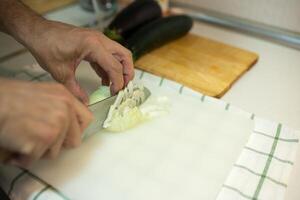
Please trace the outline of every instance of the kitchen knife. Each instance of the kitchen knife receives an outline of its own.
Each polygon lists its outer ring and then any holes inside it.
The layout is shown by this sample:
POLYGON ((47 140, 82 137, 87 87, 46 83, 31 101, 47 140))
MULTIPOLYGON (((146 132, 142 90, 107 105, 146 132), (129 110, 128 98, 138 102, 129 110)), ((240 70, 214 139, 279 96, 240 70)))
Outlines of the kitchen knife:
MULTIPOLYGON (((92 135, 98 132, 103 129, 103 124, 106 118, 109 111, 110 106, 114 103, 118 95, 114 95, 98 102, 92 104, 88 106, 88 107, 93 114, 94 115, 94 119, 88 127, 83 133, 82 138, 83 140, 92 135)), ((0 148, 0 161, 3 162, 7 161, 15 154, 11 152, 0 148)), ((151 94, 151 92, 145 86, 144 89, 145 99, 142 101, 140 105, 146 101, 147 99, 151 94)))
MULTIPOLYGON (((117 95, 110 97, 95 103, 88 106, 90 110, 93 114, 94 115, 94 119, 89 126, 84 132, 82 138, 83 139, 84 139, 95 133, 99 132, 102 128, 103 130, 103 124, 106 118, 110 107, 115 101, 117 97, 117 95)), ((148 88, 144 87, 144 91, 145 97, 142 103, 147 100, 147 99, 151 94, 151 93, 148 88)))

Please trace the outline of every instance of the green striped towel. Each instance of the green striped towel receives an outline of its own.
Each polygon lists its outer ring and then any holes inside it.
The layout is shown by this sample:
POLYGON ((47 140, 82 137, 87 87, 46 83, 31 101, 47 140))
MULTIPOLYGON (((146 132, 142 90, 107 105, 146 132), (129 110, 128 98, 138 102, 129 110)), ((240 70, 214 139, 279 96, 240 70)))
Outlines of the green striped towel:
POLYGON ((280 200, 284 199, 285 192, 288 185, 289 178, 295 158, 298 145, 298 140, 299 132, 294 131, 280 124, 271 122, 260 118, 255 118, 255 127, 249 139, 242 152, 225 182, 217 199, 222 200, 243 199, 280 200))
MULTIPOLYGON (((196 152, 197 158, 194 154, 198 147, 190 148, 195 142, 199 133, 182 136, 174 134, 174 138, 179 136, 183 139, 173 141, 176 148, 172 148, 175 154, 166 154, 167 150, 165 142, 170 140, 173 136, 160 141, 162 134, 154 134, 145 138, 150 140, 156 137, 158 142, 149 156, 158 156, 169 155, 164 160, 154 165, 155 158, 149 159, 141 157, 139 161, 144 162, 151 167, 158 167, 159 170, 147 171, 145 188, 139 187, 145 183, 140 183, 133 188, 136 173, 121 162, 117 163, 117 169, 108 169, 108 173, 96 173, 92 176, 100 176, 93 178, 84 173, 94 168, 92 164, 76 176, 67 175, 75 165, 67 156, 52 162, 46 162, 35 168, 28 170, 5 166, 1 166, 0 173, 0 184, 13 200, 48 200, 107 199, 211 199, 225 200, 230 199, 279 199, 284 199, 284 195, 297 150, 299 133, 280 124, 271 122, 257 117, 253 114, 244 111, 223 101, 200 94, 177 83, 137 70, 135 79, 141 81, 153 91, 163 88, 179 100, 191 99, 196 100, 201 112, 210 114, 206 118, 213 117, 217 114, 221 116, 221 121, 215 123, 216 132, 219 127, 231 128, 226 122, 231 122, 228 118, 233 118, 236 126, 243 122, 246 129, 249 124, 254 124, 254 128, 248 134, 246 130, 239 134, 231 135, 217 136, 215 140, 221 139, 216 143, 202 143, 201 149, 209 150, 210 146, 217 145, 212 148, 220 151, 210 152, 210 157, 206 158, 205 152, 196 152), (226 142, 231 145, 235 144, 239 151, 220 162, 219 154, 227 151, 232 147, 225 144, 226 142), (158 174, 169 181, 163 184, 153 177, 158 174), (59 172, 59 164, 67 171, 63 173, 59 172), (183 174, 177 174, 181 167, 186 168, 183 174), (174 160, 180 160, 177 167, 173 168, 174 160), (220 163, 211 166, 203 162, 220 163), (170 189, 170 191, 160 191, 159 188, 170 189), (232 158, 232 165, 226 160, 232 158), (100 188, 98 192, 94 190, 95 186, 100 188), (195 164, 190 167, 185 163, 195 164), (211 174, 207 175, 201 170, 211 174), (173 186, 167 187, 166 183, 173 186), (83 193, 84 198, 79 196, 83 193), (179 152, 177 148, 182 148, 179 152)), ((26 67, 12 76, 18 79, 33 81, 48 81, 52 78, 34 64, 26 67)), ((88 141, 79 149, 72 151, 76 159, 76 153, 90 148, 92 142, 97 142, 97 134, 92 140, 88 141)), ((131 135, 119 135, 127 142, 135 141, 140 143, 141 141, 131 135)), ((129 160, 132 155, 132 151, 124 151, 118 159, 126 161, 123 157, 129 153, 129 160)), ((100 149, 96 156, 104 156, 108 154, 100 149)), ((190 114, 190 119, 197 118, 197 111, 190 114)), ((144 155, 137 152, 133 152, 134 157, 144 155)), ((203 119, 202 123, 212 123, 207 120, 203 119)), ((231 127, 235 132, 240 130, 235 127, 231 127)), ((150 145, 146 142, 139 145, 150 145)), ((109 139, 104 136, 101 140, 109 139)), ((200 123, 201 127, 206 125, 200 123)), ((112 161, 108 158, 107 162, 112 161)), ((104 161, 101 166, 105 165, 104 161)))

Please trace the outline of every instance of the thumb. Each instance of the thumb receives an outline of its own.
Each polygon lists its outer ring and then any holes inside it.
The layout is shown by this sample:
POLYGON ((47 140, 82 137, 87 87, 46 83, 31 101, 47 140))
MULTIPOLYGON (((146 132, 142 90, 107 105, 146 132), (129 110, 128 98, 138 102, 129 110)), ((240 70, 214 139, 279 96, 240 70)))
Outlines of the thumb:
POLYGON ((80 86, 78 82, 75 78, 76 77, 73 77, 64 82, 65 87, 76 97, 82 102, 87 105, 88 105, 89 100, 87 94, 80 86))

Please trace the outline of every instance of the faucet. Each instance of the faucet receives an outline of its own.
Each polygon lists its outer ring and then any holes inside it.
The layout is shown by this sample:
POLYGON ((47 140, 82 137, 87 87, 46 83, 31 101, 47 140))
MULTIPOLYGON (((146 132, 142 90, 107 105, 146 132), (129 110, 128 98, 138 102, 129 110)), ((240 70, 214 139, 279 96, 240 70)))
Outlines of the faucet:
POLYGON ((97 28, 103 29, 104 27, 115 13, 116 13, 118 8, 117 4, 117 0, 79 0, 81 7, 88 11, 93 12, 95 13, 95 17, 96 19, 95 23, 94 23, 97 28))

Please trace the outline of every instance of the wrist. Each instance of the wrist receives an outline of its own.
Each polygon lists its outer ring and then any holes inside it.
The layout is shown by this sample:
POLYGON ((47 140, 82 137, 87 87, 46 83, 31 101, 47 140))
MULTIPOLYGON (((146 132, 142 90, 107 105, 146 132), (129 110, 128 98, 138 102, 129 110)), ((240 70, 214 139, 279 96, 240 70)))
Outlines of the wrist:
POLYGON ((41 16, 36 13, 24 4, 17 0, 1 0, 0 7, 0 31, 3 31, 8 34, 15 38, 20 43, 27 47, 34 39, 38 33, 40 29, 40 25, 46 20, 41 16))
POLYGON ((35 44, 39 39, 42 34, 46 31, 44 23, 45 25, 47 21, 47 20, 41 17, 37 16, 38 17, 32 17, 30 21, 30 22, 22 24, 17 26, 15 31, 12 34, 15 39, 29 49, 29 50, 32 49, 35 44))

